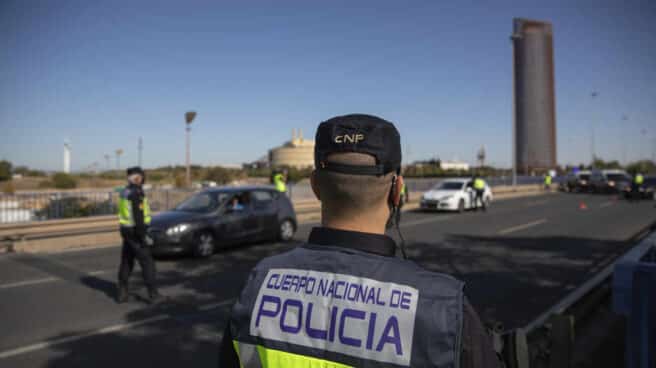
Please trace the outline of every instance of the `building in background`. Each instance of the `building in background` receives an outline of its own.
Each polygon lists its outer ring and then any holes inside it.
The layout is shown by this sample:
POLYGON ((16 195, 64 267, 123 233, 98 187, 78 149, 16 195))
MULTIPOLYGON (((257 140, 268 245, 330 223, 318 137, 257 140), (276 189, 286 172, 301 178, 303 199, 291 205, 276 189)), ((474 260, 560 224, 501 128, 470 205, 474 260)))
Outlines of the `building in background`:
POLYGON ((440 168, 443 170, 452 170, 463 171, 467 171, 470 169, 470 165, 468 163, 459 161, 440 161, 440 168))
POLYGON ((299 129, 297 135, 296 129, 292 129, 292 140, 281 146, 274 148, 269 151, 269 166, 273 168, 280 167, 309 168, 314 166, 314 150, 315 142, 310 140, 305 140, 303 137, 302 130, 299 129))
POLYGON ((550 23, 526 19, 516 18, 514 22, 514 31, 512 37, 513 46, 515 142, 515 163, 518 171, 524 173, 544 171, 556 167, 557 163, 554 70, 553 41, 552 27, 550 23))

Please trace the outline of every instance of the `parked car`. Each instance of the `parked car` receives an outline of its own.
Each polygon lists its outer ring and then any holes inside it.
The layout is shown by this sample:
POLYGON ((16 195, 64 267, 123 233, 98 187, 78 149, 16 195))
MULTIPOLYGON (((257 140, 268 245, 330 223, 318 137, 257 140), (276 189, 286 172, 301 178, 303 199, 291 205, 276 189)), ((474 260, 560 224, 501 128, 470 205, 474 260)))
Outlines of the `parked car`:
POLYGON ((566 176, 565 180, 561 182, 561 190, 569 192, 585 192, 589 191, 589 187, 591 171, 580 171, 576 173, 571 173, 566 176))
MULTIPOLYGON (((465 210, 474 208, 475 191, 472 188, 472 180, 468 178, 456 178, 444 180, 437 184, 431 189, 422 195, 419 207, 423 210, 432 210, 453 211, 464 212, 465 210)), ((486 184, 484 191, 483 199, 488 207, 491 203, 493 196, 490 187, 486 184)))
POLYGON ((149 235, 153 241, 153 255, 189 253, 199 257, 209 257, 218 249, 240 243, 274 239, 289 241, 293 236, 297 228, 296 214, 288 197, 269 186, 251 186, 253 187, 210 188, 193 195, 173 209, 153 216, 149 230, 149 235))
POLYGON ((627 187, 630 187, 632 179, 624 170, 593 170, 590 179, 590 188, 593 193, 620 193, 625 191, 627 187))

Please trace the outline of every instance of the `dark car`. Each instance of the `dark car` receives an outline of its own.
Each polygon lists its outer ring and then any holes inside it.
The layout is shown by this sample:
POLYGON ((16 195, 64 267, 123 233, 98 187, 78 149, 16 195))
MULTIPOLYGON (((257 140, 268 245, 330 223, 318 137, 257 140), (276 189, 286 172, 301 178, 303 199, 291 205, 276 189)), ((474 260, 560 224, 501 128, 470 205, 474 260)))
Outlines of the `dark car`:
POLYGON ((590 183, 591 191, 595 193, 621 193, 625 191, 627 187, 630 187, 632 178, 622 170, 593 170, 590 179, 590 183))
POLYGON ((637 195, 633 191, 633 187, 635 184, 626 187, 624 191, 625 197, 627 199, 651 199, 656 200, 656 176, 646 176, 644 180, 643 184, 639 187, 637 195))
POLYGON ((569 192, 588 192, 590 187, 590 171, 580 171, 576 173, 572 173, 568 174, 564 181, 560 182, 561 190, 569 192))
POLYGON ((153 241, 153 254, 157 255, 186 253, 201 257, 209 257, 218 249, 241 243, 273 239, 288 241, 293 237, 297 227, 296 216, 292 205, 287 196, 268 186, 256 186, 252 187, 228 187, 207 189, 193 195, 171 210, 156 214, 152 218, 149 234, 153 241))

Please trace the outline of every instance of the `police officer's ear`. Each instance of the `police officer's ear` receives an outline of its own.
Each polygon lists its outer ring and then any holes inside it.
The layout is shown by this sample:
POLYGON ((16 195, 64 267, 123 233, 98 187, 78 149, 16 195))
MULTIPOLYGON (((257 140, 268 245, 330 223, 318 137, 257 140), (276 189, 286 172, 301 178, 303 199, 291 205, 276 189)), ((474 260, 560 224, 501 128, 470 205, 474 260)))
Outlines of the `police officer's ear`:
POLYGON ((313 170, 310 176, 310 180, 312 189, 316 197, 319 201, 321 201, 319 189, 317 186, 316 181, 316 176, 315 178, 316 172, 316 170, 313 170))
POLYGON ((392 194, 392 199, 394 207, 395 206, 399 206, 401 197, 401 193, 404 183, 403 177, 400 175, 398 175, 392 189, 394 191, 390 194, 392 194))

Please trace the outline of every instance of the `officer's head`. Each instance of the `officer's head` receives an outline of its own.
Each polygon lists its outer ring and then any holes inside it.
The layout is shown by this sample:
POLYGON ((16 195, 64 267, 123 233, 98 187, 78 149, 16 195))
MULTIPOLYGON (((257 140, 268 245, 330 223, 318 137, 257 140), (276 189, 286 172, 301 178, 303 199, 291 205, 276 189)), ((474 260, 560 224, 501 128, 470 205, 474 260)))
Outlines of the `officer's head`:
POLYGON ((393 124, 376 116, 360 114, 353 114, 333 118, 321 123, 316 133, 315 156, 315 170, 312 175, 312 187, 315 194, 322 203, 322 223, 364 223, 384 230, 392 206, 398 206, 403 179, 399 174, 401 165, 401 150, 399 133, 393 124))
POLYGON ((142 185, 145 180, 145 174, 142 168, 138 166, 134 166, 136 167, 131 167, 126 170, 128 181, 133 184, 138 185, 142 185))

